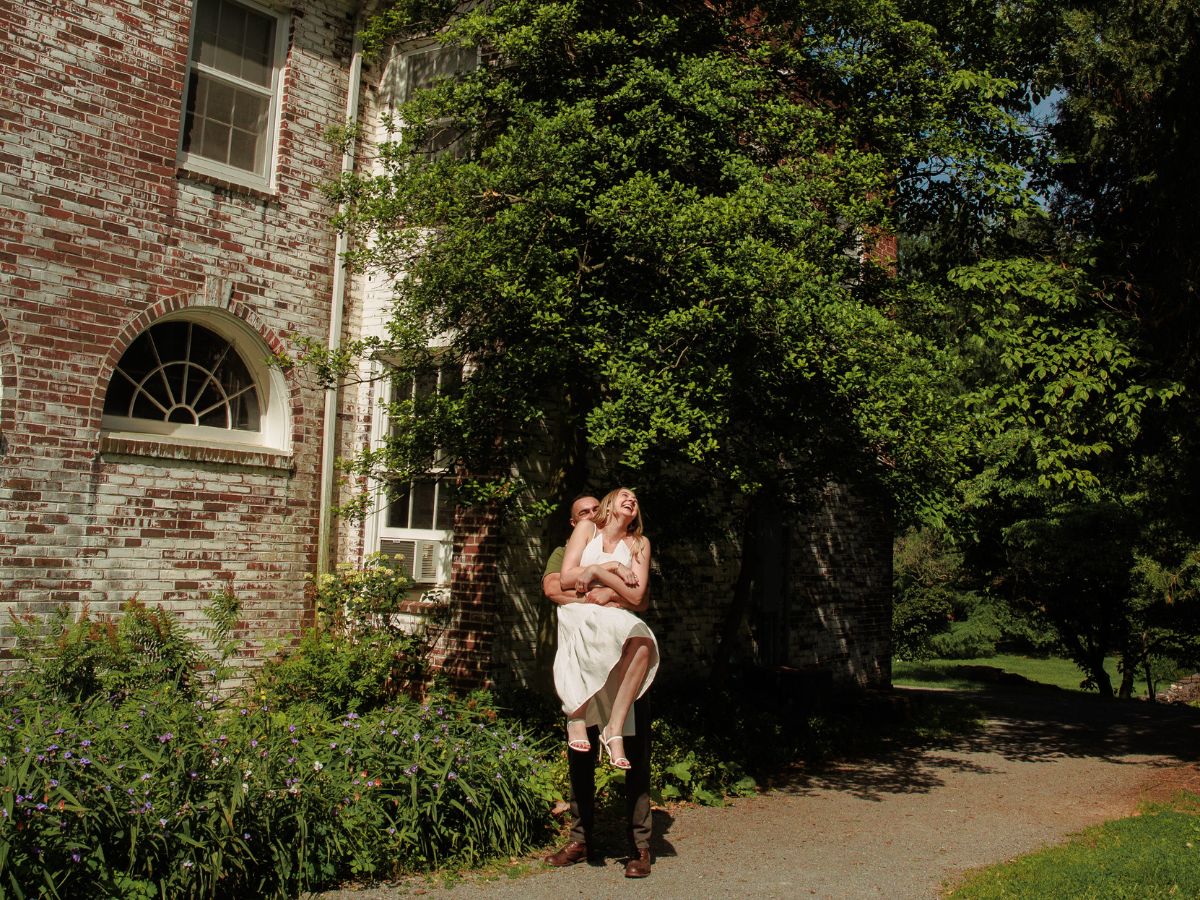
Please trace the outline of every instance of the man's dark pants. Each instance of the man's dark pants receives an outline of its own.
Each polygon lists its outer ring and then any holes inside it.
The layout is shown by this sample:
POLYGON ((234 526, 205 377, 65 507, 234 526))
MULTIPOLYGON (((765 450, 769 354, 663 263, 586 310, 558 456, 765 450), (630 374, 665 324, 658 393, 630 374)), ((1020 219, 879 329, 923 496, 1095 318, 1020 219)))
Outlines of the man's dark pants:
MULTIPOLYGON (((652 813, 649 793, 651 740, 650 733, 650 711, 648 697, 644 696, 634 703, 636 735, 624 738, 625 754, 633 767, 625 773, 625 786, 629 850, 649 849, 652 832, 652 813)), ((591 851, 595 806, 595 768, 599 751, 599 728, 593 726, 588 728, 588 739, 592 746, 589 752, 580 752, 568 749, 569 771, 571 790, 571 840, 586 843, 591 851)), ((603 764, 608 765, 607 755, 603 756, 603 764)))

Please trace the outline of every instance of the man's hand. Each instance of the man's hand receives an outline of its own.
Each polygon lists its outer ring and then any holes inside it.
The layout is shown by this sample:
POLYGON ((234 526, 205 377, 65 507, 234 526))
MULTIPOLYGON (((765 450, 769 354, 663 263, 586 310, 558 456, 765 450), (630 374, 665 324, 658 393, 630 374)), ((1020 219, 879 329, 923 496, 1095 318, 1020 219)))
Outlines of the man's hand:
POLYGON ((620 598, 616 591, 609 587, 601 586, 590 589, 585 595, 587 603, 595 605, 606 606, 621 606, 620 598))

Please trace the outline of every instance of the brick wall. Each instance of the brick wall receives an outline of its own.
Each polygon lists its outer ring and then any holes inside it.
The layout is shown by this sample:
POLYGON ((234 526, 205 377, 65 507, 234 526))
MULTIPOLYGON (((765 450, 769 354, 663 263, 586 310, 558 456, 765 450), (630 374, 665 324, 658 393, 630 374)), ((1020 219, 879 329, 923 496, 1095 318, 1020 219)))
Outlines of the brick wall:
MULTIPOLYGON (((841 485, 830 485, 814 497, 809 514, 785 522, 778 574, 781 588, 776 602, 767 602, 760 592, 753 605, 756 612, 738 631, 734 651, 740 658, 761 659, 766 648, 755 644, 771 638, 780 646, 773 664, 820 675, 840 686, 887 686, 890 682, 892 529, 881 503, 869 494, 841 485)), ((741 557, 736 539, 729 531, 689 541, 656 542, 651 585, 651 606, 644 616, 659 642, 662 661, 658 678, 680 683, 708 673, 712 667, 723 621, 732 598, 741 557)), ((505 526, 499 573, 498 625, 494 671, 501 681, 552 692, 551 669, 556 640, 554 607, 539 592, 543 565, 556 543, 541 525, 526 529, 510 523, 505 526)))
POLYGON ((191 619, 209 591, 229 586, 242 598, 249 651, 274 635, 293 633, 304 608, 304 576, 314 568, 322 394, 295 376, 281 379, 286 432, 282 449, 258 452, 194 448, 174 442, 104 440, 100 429, 104 395, 115 364, 133 337, 163 315, 201 312, 241 324, 267 353, 285 347, 292 333, 322 339, 328 331, 335 241, 319 186, 338 162, 321 133, 343 119, 352 26, 347 2, 305 3, 292 15, 274 192, 255 192, 177 171, 176 159, 191 7, 185 0, 28 0, 0 5, 0 118, 0 450, 0 604, 15 611, 42 612, 60 602, 110 608, 132 596, 165 604, 191 619))
POLYGON ((448 676, 452 684, 461 687, 489 686, 495 681, 495 665, 501 660, 495 653, 497 645, 497 629, 500 623, 497 592, 499 551, 502 538, 499 508, 496 504, 473 507, 460 507, 456 510, 451 589, 450 619, 433 659, 434 667, 448 676))

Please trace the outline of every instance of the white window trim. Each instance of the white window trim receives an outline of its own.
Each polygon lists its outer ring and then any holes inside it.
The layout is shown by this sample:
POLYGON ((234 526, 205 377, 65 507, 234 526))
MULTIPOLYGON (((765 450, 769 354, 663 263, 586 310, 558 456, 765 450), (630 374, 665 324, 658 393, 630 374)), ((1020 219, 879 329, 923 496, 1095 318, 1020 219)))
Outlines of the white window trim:
POLYGON ((264 173, 254 173, 209 159, 198 154, 184 152, 183 145, 187 115, 188 93, 193 66, 200 66, 192 60, 196 35, 195 21, 197 12, 194 2, 190 27, 184 84, 178 127, 177 158, 179 166, 185 170, 256 190, 271 192, 275 190, 278 150, 282 127, 282 91, 286 66, 291 14, 272 9, 252 0, 232 0, 237 3, 276 20, 275 47, 272 82, 269 90, 205 66, 201 70, 270 98, 269 121, 267 125, 268 145, 264 154, 264 173))
MULTIPOLYGON (((410 89, 408 82, 408 68, 404 60, 445 48, 442 44, 431 38, 405 44, 393 45, 390 57, 385 69, 384 82, 387 90, 381 99, 392 117, 393 128, 388 129, 389 136, 394 138, 403 132, 405 124, 398 111, 399 106, 407 99, 410 89), (395 65, 400 67, 398 71, 391 70, 395 65)), ((480 48, 475 48, 475 57, 471 69, 462 72, 471 71, 483 64, 480 48)), ((438 125, 447 124, 449 119, 436 120, 431 124, 438 125)))
POLYGON ((169 314, 152 322, 146 330, 166 322, 176 321, 193 322, 209 329, 230 342, 245 364, 258 392, 260 405, 259 431, 250 431, 141 419, 104 414, 101 423, 102 436, 121 439, 145 440, 149 439, 185 447, 206 447, 291 452, 287 385, 281 372, 265 363, 270 352, 260 337, 240 320, 216 310, 194 308, 169 314))
MULTIPOLYGON (((382 541, 409 542, 436 542, 440 545, 436 560, 436 575, 433 581, 418 581, 420 585, 445 586, 450 582, 453 547, 453 529, 426 529, 389 527, 386 523, 389 505, 388 482, 374 479, 370 488, 372 496, 372 511, 364 523, 364 541, 368 552, 382 552, 382 541)), ((382 446, 391 424, 386 409, 386 398, 391 395, 393 381, 381 362, 373 361, 372 369, 377 378, 374 383, 382 387, 371 423, 370 444, 373 449, 382 446)), ((419 561, 419 554, 414 553, 414 559, 419 561)))

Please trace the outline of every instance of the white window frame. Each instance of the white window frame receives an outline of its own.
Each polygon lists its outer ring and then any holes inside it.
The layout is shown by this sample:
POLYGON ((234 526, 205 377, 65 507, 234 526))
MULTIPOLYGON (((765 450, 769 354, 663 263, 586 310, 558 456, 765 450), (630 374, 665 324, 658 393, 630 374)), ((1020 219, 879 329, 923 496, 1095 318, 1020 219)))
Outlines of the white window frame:
MULTIPOLYGON (((373 488, 373 510, 365 525, 365 542, 369 551, 386 553, 384 542, 413 544, 413 569, 404 573, 412 578, 416 584, 424 586, 440 586, 449 584, 453 551, 453 528, 431 529, 393 527, 387 524, 388 510, 392 502, 387 481, 375 481, 373 488)), ((394 393, 395 378, 383 375, 378 382, 383 392, 373 418, 371 432, 371 447, 376 448, 382 446, 392 426, 392 422, 387 413, 385 403, 394 393)), ((447 467, 433 468, 429 475, 436 477, 449 471, 447 467)), ((438 385, 440 390, 443 366, 438 365, 438 385)), ((442 490, 445 483, 438 483, 437 490, 442 490)), ((415 381, 409 388, 415 392, 415 381)), ((435 498, 435 516, 438 505, 435 498)))
MULTIPOLYGON (((287 388, 282 373, 266 364, 270 352, 260 337, 239 320, 214 310, 193 309, 170 314, 154 321, 146 330, 166 322, 179 321, 197 323, 227 340, 245 365, 258 393, 260 418, 258 431, 238 430, 104 414, 101 421, 102 434, 107 437, 138 440, 152 439, 178 445, 237 449, 290 451, 289 415, 287 409, 287 388)), ((122 378, 114 369, 112 378, 122 378)))
MULTIPOLYGON (((392 115, 393 128, 390 133, 394 137, 404 130, 404 123, 398 112, 398 107, 407 100, 411 87, 409 83, 410 71, 409 61, 419 56, 432 53, 455 51, 459 52, 462 48, 447 46, 432 40, 424 40, 406 44, 394 45, 381 82, 381 103, 392 115)), ((477 69, 481 63, 481 56, 479 48, 474 48, 474 57, 469 68, 457 70, 456 75, 477 69)), ((449 124, 448 118, 432 122, 434 126, 449 124)))
POLYGON ((271 84, 268 88, 242 80, 227 73, 205 66, 193 60, 199 0, 194 4, 189 34, 188 52, 178 130, 177 157, 180 167, 186 170, 257 190, 272 192, 275 186, 277 152, 281 129, 282 90, 286 66, 291 14, 271 9, 251 0, 225 0, 275 20, 275 42, 271 84), (261 95, 269 100, 268 122, 265 127, 266 146, 263 157, 263 172, 253 172, 213 160, 194 152, 184 152, 184 143, 191 78, 194 67, 209 76, 261 95))

